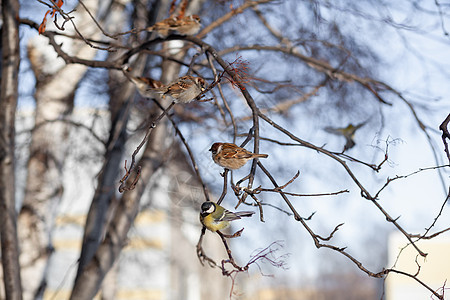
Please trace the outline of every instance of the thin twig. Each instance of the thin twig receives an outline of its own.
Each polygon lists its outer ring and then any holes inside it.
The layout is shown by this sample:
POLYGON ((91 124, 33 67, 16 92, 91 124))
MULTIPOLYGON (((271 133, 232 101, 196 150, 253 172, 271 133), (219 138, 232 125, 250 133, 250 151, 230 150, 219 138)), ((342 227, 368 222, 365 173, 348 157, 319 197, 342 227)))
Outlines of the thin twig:
MULTIPOLYGON (((209 192, 207 187, 203 180, 199 170, 198 164, 196 162, 192 151, 191 148, 184 137, 176 123, 173 119, 167 112, 170 110, 171 106, 170 106, 166 109, 164 109, 160 103, 156 99, 152 99, 161 110, 163 110, 163 114, 166 115, 169 120, 174 128, 178 136, 182 142, 188 153, 195 172, 196 176, 198 180, 202 186, 206 201, 210 201, 209 192)), ((174 102, 172 102, 173 106, 174 102)))
POLYGON ((450 114, 449 114, 444 121, 440 124, 439 128, 442 132, 442 140, 444 145, 444 149, 450 164, 450 153, 447 141, 448 139, 450 142, 450 134, 448 129, 448 125, 450 121, 450 114))
POLYGON ((227 193, 227 187, 228 183, 227 181, 227 177, 229 170, 230 169, 225 168, 224 172, 220 175, 224 178, 223 186, 223 190, 221 195, 217 201, 216 203, 219 205, 220 205, 227 193))
POLYGON ((209 265, 211 267, 218 267, 218 266, 213 259, 209 258, 204 252, 202 245, 203 237, 204 236, 206 231, 206 227, 204 225, 202 228, 200 237, 196 247, 197 256, 199 260, 203 267, 205 260, 209 265))
POLYGON ((83 7, 89 15, 95 24, 101 31, 104 35, 109 37, 113 39, 117 39, 117 37, 115 37, 107 33, 97 21, 96 19, 91 13, 83 2, 82 0, 79 0, 79 2, 83 7))
POLYGON ((120 181, 119 192, 121 193, 127 190, 133 189, 137 182, 136 179, 132 181, 135 183, 130 186, 126 186, 126 182, 129 176, 133 170, 135 166, 136 156, 147 141, 153 128, 155 128, 157 124, 167 113, 172 107, 175 103, 176 102, 172 102, 166 109, 163 109, 163 112, 152 122, 150 124, 147 129, 143 139, 134 151, 131 158, 131 162, 129 168, 125 167, 126 172, 120 181))

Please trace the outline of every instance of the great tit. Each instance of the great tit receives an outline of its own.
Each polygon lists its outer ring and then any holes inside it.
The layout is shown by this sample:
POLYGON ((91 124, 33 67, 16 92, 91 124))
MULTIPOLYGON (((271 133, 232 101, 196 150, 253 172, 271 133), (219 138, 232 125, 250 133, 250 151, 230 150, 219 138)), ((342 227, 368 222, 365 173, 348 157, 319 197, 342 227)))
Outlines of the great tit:
POLYGON ((234 220, 241 219, 241 217, 250 217, 255 213, 251 211, 233 212, 229 211, 223 207, 213 202, 207 201, 201 205, 200 220, 203 225, 209 230, 213 232, 227 228, 229 226, 229 222, 234 220))

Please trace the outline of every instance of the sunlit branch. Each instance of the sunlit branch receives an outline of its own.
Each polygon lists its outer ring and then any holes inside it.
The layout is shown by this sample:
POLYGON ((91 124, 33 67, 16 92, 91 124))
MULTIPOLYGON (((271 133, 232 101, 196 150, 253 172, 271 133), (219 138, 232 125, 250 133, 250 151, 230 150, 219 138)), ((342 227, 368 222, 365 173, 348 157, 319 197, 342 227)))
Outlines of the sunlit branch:
POLYGON ((123 192, 127 190, 132 190, 135 186, 139 177, 133 180, 134 184, 128 185, 127 187, 126 182, 131 173, 134 169, 136 160, 136 156, 147 141, 153 128, 155 128, 158 123, 167 113, 173 106, 175 103, 174 101, 165 109, 163 111, 155 120, 151 122, 147 128, 146 132, 143 139, 134 151, 131 158, 131 162, 128 168, 125 166, 126 171, 120 181, 119 192, 123 192))
MULTIPOLYGON (((59 57, 60 57, 64 60, 66 64, 80 64, 91 67, 100 68, 114 69, 121 70, 123 65, 117 62, 113 62, 101 60, 92 60, 79 58, 75 56, 72 56, 63 51, 61 47, 62 44, 58 44, 55 39, 55 36, 59 36, 56 32, 52 31, 46 31, 40 34, 49 38, 49 42, 52 46, 59 57)), ((39 26, 37 23, 27 20, 21 20, 23 24, 26 24, 33 28, 37 30, 39 26)))
MULTIPOLYGON (((81 37, 77 34, 68 34, 64 32, 56 31, 50 31, 48 32, 52 32, 55 36, 60 36, 65 37, 76 40, 88 41, 92 44, 93 43, 101 45, 108 46, 107 48, 103 48, 103 49, 108 49, 109 52, 113 52, 117 50, 114 49, 124 49, 128 50, 132 47, 128 45, 119 44, 121 43, 115 42, 107 41, 84 37, 84 38, 81 37)), ((40 25, 31 20, 25 18, 21 18, 19 23, 27 25, 32 28, 38 30, 39 26, 40 25)), ((45 32, 47 32, 48 30, 40 34, 46 36, 45 32)), ((98 49, 102 49, 102 48, 94 47, 94 48, 98 49)))
POLYGON ((417 251, 421 256, 426 256, 427 254, 420 250, 415 244, 409 236, 409 234, 399 224, 396 219, 392 218, 384 208, 380 205, 375 197, 371 196, 367 190, 360 182, 355 175, 347 165, 346 162, 330 152, 320 147, 316 146, 297 137, 287 130, 277 124, 272 120, 263 114, 259 112, 259 116, 268 123, 293 140, 298 142, 302 144, 311 149, 315 150, 324 154, 328 156, 338 162, 347 172, 347 173, 354 182, 361 190, 361 196, 371 201, 382 213, 386 218, 387 221, 393 223, 396 228, 408 239, 417 251))
POLYGON ((387 274, 392 273, 396 273, 413 279, 421 285, 428 290, 435 296, 439 299, 443 300, 444 298, 444 291, 440 294, 434 290, 417 277, 418 274, 413 275, 409 273, 402 271, 394 269, 386 269, 383 273, 387 275, 387 274))
MULTIPOLYGON (((292 212, 295 220, 301 223, 304 228, 305 228, 312 238, 317 248, 321 248, 324 247, 339 252, 353 262, 357 267, 370 276, 373 277, 379 278, 384 275, 381 273, 376 273, 372 272, 363 266, 363 264, 351 255, 345 251, 345 247, 341 248, 333 245, 320 243, 318 235, 309 227, 305 221, 307 220, 299 215, 297 211, 284 193, 284 192, 280 191, 279 194, 283 199, 289 208, 292 212)), ((267 169, 260 163, 259 166, 273 184, 275 188, 279 187, 276 181, 267 169)), ((310 218, 315 214, 313 214, 308 218, 310 218)))
POLYGON ((252 255, 252 258, 248 261, 247 265, 250 265, 256 263, 262 275, 264 275, 258 263, 259 261, 263 262, 267 262, 271 265, 275 267, 284 269, 286 265, 285 259, 290 255, 288 254, 281 255, 277 257, 273 254, 279 250, 279 249, 283 247, 282 241, 275 241, 265 248, 258 250, 256 254, 252 255))
MULTIPOLYGON (((327 196, 336 195, 350 192, 347 190, 343 190, 335 192, 325 193, 319 193, 307 194, 295 193, 283 191, 283 189, 284 189, 298 178, 298 177, 300 173, 299 171, 294 175, 295 176, 291 179, 285 184, 281 186, 274 188, 263 188, 260 186, 256 188, 252 189, 249 189, 245 187, 240 188, 237 186, 238 191, 243 191, 247 193, 253 197, 254 195, 259 194, 262 192, 271 192, 278 193, 282 191, 285 194, 285 195, 301 197, 320 196, 327 196)), ((260 206, 260 202, 258 201, 257 200, 258 206, 260 206)), ((260 161, 259 164, 261 164, 260 161)))
MULTIPOLYGON (((223 275, 227 276, 231 275, 230 271, 226 271, 225 264, 227 263, 231 264, 235 269, 236 271, 241 272, 247 271, 249 267, 249 265, 241 266, 238 265, 234 259, 234 258, 226 240, 226 238, 231 236, 229 236, 225 235, 219 231, 217 231, 217 232, 221 238, 228 256, 228 260, 222 260, 221 265, 223 275)), ((240 234, 242 231, 238 231, 240 236, 240 234)))
MULTIPOLYGON (((295 193, 283 191, 284 194, 286 195, 298 197, 314 197, 331 196, 338 195, 344 193, 349 193, 349 190, 341 190, 341 191, 326 193, 313 193, 309 194, 299 193, 295 193)), ((281 189, 277 188, 270 189, 266 188, 262 188, 258 187, 259 188, 254 189, 251 191, 246 191, 249 193, 257 193, 255 194, 262 192, 272 192, 277 193, 281 191, 281 189)))
POLYGON ((444 209, 448 203, 450 198, 450 186, 446 197, 442 204, 438 214, 437 214, 432 223, 425 231, 422 235, 418 236, 420 240, 421 239, 430 239, 443 233, 449 230, 450 230, 450 228, 445 229, 428 236, 427 235, 429 232, 435 225, 438 220, 442 214, 444 209))
MULTIPOLYGON (((235 119, 230 107, 227 101, 223 92, 222 86, 219 79, 220 79, 211 57, 210 53, 206 53, 210 67, 212 70, 216 81, 218 81, 217 87, 218 87, 221 98, 224 106, 230 116, 231 121, 233 128, 233 143, 235 143, 235 141, 237 134, 237 127, 235 119)), ((218 103, 216 98, 215 102, 221 113, 223 117, 224 123, 227 124, 226 118, 224 113, 220 105, 218 103)))
POLYGON ((259 213, 259 218, 261 222, 265 222, 264 217, 263 209, 261 203, 257 197, 256 197, 254 193, 248 193, 250 196, 254 201, 258 207, 259 213))
MULTIPOLYGON (((61 27, 57 24, 56 19, 56 13, 54 23, 57 28, 61 30, 64 30, 64 24, 69 21, 72 25, 75 31, 78 35, 85 43, 91 47, 96 49, 110 51, 111 47, 105 48, 93 45, 89 40, 85 38, 83 34, 79 31, 74 21, 73 22, 74 17, 71 17, 70 14, 71 12, 67 13, 62 10, 53 0, 48 0, 53 4, 52 8, 58 11, 64 19, 64 22, 61 27)), ((100 25, 96 20, 88 9, 81 0, 80 3, 97 26, 106 36, 111 37, 104 32, 100 25)))
POLYGON ((434 0, 434 2, 437 8, 439 14, 441 27, 443 34, 448 38, 450 37, 449 33, 446 28, 445 24, 445 20, 444 16, 446 15, 443 9, 442 10, 442 5, 438 0, 434 0))
POLYGON ((424 168, 420 168, 417 170, 411 173, 404 175, 398 175, 392 178, 388 178, 385 183, 377 192, 374 197, 376 199, 378 199, 382 191, 387 188, 390 183, 399 179, 404 179, 422 172, 431 170, 435 170, 443 168, 450 167, 450 165, 444 165, 440 166, 435 166, 424 168))
POLYGON ((358 163, 366 166, 370 168, 376 172, 378 172, 380 171, 382 166, 388 161, 388 154, 386 149, 386 151, 382 161, 378 164, 374 164, 368 163, 356 158, 349 155, 345 153, 335 152, 330 152, 337 156, 339 156, 347 159, 350 161, 358 163))
POLYGON ((223 16, 217 19, 204 28, 198 33, 197 37, 200 38, 204 37, 204 36, 215 28, 216 28, 228 21, 231 18, 236 15, 243 13, 246 9, 257 6, 258 4, 262 4, 272 2, 275 0, 254 0, 252 1, 247 1, 243 4, 240 6, 232 10, 223 16))
POLYGON ((219 54, 222 55, 234 52, 259 50, 266 51, 283 53, 295 57, 305 62, 310 67, 326 75, 330 78, 346 82, 356 82, 367 89, 371 93, 382 103, 387 105, 391 105, 376 91, 374 87, 386 87, 387 85, 379 81, 369 78, 364 78, 354 74, 337 69, 329 64, 328 62, 305 55, 300 53, 298 49, 294 47, 276 46, 254 45, 250 45, 246 46, 236 46, 220 51, 219 54))
MULTIPOLYGON (((424 134, 432 151, 435 161, 438 165, 440 162, 438 152, 434 145, 431 137, 424 123, 420 119, 412 103, 405 98, 402 93, 398 91, 390 86, 384 83, 380 82, 379 84, 389 91, 396 95, 396 96, 406 104, 409 109, 419 128, 424 134)), ((442 173, 438 171, 438 175, 441 181, 442 187, 446 193, 447 186, 442 173)))
POLYGON ((221 175, 224 179, 223 186, 223 190, 221 195, 217 201, 216 203, 220 205, 227 193, 227 187, 228 183, 227 180, 229 169, 226 169, 226 167, 224 171, 221 175))
MULTIPOLYGON (((79 2, 83 7, 89 15, 97 27, 104 35, 113 39, 117 39, 117 37, 115 37, 107 33, 102 27, 96 19, 91 13, 82 0, 79 0, 79 2)), ((110 50, 108 49, 101 49, 104 50, 110 50)), ((83 40, 85 40, 84 37, 83 40)), ((90 43, 89 45, 91 45, 90 43)))
POLYGON ((202 228, 200 237, 196 247, 197 256, 199 260, 203 267, 205 260, 209 265, 211 267, 218 267, 218 266, 213 259, 209 258, 204 252, 202 245, 203 237, 205 235, 206 231, 206 227, 203 226, 202 228))

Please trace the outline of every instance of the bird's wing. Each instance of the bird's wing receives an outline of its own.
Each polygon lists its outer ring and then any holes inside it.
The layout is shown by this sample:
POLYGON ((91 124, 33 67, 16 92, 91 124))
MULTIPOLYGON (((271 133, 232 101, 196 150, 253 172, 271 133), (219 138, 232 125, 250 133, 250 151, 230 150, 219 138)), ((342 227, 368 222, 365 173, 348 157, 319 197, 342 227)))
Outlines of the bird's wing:
POLYGON ((230 148, 223 148, 221 152, 221 154, 222 154, 224 158, 237 158, 236 154, 239 152, 235 150, 230 148))
POLYGON ((252 157, 252 153, 243 148, 239 148, 229 147, 226 145, 224 145, 222 149, 222 153, 225 158, 236 158, 240 159, 245 158, 250 158, 252 157))
POLYGON ((331 127, 327 126, 329 127, 325 127, 324 130, 329 133, 337 135, 343 135, 341 131, 338 130, 338 128, 331 127))
POLYGON ((241 158, 251 158, 253 157, 253 153, 250 152, 244 149, 242 151, 238 151, 238 154, 237 152, 236 157, 241 158))
POLYGON ((239 212, 234 213, 240 217, 250 217, 256 212, 250 211, 243 211, 239 212))
POLYGON ((236 220, 241 218, 236 214, 232 212, 225 209, 223 214, 221 218, 221 220, 226 221, 231 221, 236 220))
POLYGON ((370 119, 366 120, 354 126, 355 127, 355 131, 360 128, 364 126, 366 124, 367 124, 370 119))

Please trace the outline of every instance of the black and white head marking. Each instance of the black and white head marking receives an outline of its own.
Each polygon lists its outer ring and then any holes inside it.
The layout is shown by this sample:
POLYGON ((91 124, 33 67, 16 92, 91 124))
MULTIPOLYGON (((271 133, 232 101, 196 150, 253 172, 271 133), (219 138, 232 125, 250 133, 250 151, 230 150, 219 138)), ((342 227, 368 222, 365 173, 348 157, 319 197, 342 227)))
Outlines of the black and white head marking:
POLYGON ((216 208, 212 202, 207 201, 202 204, 201 207, 202 214, 209 214, 214 212, 216 208))

